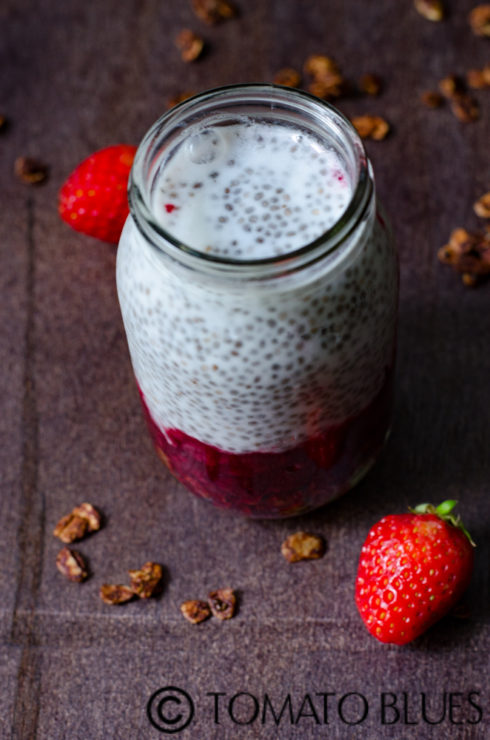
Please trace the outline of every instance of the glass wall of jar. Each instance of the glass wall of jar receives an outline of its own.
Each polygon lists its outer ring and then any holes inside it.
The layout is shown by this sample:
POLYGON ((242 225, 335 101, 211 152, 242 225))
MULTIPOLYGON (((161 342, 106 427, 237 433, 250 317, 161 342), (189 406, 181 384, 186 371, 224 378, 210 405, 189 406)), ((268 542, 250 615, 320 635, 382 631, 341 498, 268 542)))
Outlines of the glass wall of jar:
POLYGON ((195 494, 218 505, 254 517, 289 517, 322 505, 350 489, 370 468, 381 450, 390 425, 398 287, 397 257, 390 231, 377 207, 372 171, 360 139, 350 123, 333 107, 301 91, 270 85, 241 85, 209 91, 182 103, 162 117, 147 133, 137 152, 130 181, 130 214, 121 237, 117 260, 117 287, 133 368, 148 426, 158 453, 171 472, 195 494))

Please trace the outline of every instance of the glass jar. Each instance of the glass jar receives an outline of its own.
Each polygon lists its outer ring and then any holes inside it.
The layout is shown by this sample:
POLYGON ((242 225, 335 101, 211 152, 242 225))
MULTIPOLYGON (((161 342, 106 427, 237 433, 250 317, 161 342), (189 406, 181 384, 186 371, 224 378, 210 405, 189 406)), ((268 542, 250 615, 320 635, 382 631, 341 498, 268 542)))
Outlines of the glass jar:
POLYGON ((148 426, 158 454, 173 475, 198 496, 225 508, 255 517, 289 517, 320 506, 350 489, 370 468, 382 448, 390 426, 398 288, 397 259, 392 236, 376 204, 373 174, 361 141, 348 120, 332 106, 298 90, 271 85, 236 85, 205 92, 176 106, 152 126, 137 150, 129 185, 130 213, 120 240, 117 259, 117 287, 133 368, 148 426), (333 209, 333 223, 321 219, 333 209), (195 172, 202 165, 204 175, 196 180, 195 172), (226 215, 236 210, 231 225, 226 215))

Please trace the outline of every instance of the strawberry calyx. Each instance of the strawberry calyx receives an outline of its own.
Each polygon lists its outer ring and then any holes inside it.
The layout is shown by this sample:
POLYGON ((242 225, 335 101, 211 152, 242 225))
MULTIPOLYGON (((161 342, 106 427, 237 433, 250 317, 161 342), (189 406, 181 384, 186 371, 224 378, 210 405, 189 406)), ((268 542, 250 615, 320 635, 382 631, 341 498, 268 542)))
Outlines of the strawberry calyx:
POLYGON ((442 520, 461 530, 474 548, 476 545, 467 529, 465 527, 459 515, 453 514, 453 510, 458 502, 455 500, 447 500, 436 506, 429 503, 424 503, 408 509, 415 514, 432 514, 437 516, 442 520))

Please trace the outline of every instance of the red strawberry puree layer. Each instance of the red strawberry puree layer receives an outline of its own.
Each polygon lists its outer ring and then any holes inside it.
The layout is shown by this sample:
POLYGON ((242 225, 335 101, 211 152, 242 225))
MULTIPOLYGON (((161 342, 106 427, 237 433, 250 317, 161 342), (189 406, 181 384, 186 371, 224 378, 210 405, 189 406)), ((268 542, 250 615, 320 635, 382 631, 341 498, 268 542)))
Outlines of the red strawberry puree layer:
POLYGON ((174 476, 199 496, 222 508, 229 508, 251 517, 269 518, 293 516, 318 507, 347 491, 375 460, 381 449, 390 425, 392 390, 392 371, 390 370, 379 393, 363 411, 340 424, 330 427, 322 434, 281 452, 232 453, 202 442, 177 429, 165 429, 163 433, 153 420, 140 388, 140 395, 147 423, 158 454, 174 476))

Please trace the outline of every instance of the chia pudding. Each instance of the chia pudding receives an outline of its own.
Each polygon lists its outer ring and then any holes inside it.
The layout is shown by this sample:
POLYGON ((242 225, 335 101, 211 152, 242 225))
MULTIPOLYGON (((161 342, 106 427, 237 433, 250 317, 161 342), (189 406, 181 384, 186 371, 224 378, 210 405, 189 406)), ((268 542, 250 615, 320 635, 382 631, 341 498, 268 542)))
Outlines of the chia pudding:
POLYGON ((262 95, 263 105, 230 113, 209 105, 224 92, 216 90, 187 102, 155 125, 139 148, 130 186, 131 213, 120 240, 117 262, 117 287, 132 363, 146 418, 158 453, 173 474, 199 496, 220 506, 258 517, 290 516, 317 507, 345 492, 360 479, 376 459, 389 429, 397 301, 397 262, 393 244, 382 217, 376 211, 372 177, 359 139, 338 112, 306 95, 268 86, 225 89, 225 95, 262 95), (317 106, 349 138, 346 144, 314 123, 269 104, 273 97, 298 99, 309 109, 317 106), (185 115, 199 109, 200 97, 208 105, 202 116, 185 115), (172 134, 161 144, 165 121, 172 134))

